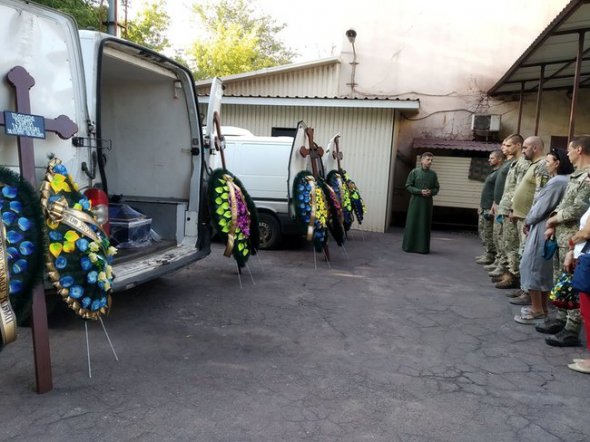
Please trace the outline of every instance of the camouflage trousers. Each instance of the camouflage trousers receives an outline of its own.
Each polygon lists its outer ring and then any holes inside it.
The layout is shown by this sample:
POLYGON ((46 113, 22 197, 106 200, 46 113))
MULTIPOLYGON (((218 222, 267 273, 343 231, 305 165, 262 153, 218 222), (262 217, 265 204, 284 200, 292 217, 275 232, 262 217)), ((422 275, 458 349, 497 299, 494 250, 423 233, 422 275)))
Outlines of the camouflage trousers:
POLYGON ((494 242, 494 237, 493 233, 494 223, 493 219, 487 219, 482 215, 480 215, 480 219, 481 227, 480 235, 482 240, 484 251, 487 257, 495 260, 496 254, 496 246, 494 242))
POLYGON ((508 216, 504 216, 502 244, 507 257, 508 265, 507 270, 515 276, 520 276, 520 236, 518 230, 517 223, 510 221, 508 216))
MULTIPOLYGON (((505 252, 502 245, 503 231, 503 222, 499 222, 496 218, 493 223, 493 241, 495 246, 496 252, 496 256, 495 261, 498 266, 507 269, 508 267, 508 260, 505 252)), ((501 216, 499 217, 502 219, 505 217, 501 216)))
MULTIPOLYGON (((557 308, 556 319, 566 322, 565 329, 572 332, 579 334, 582 327, 582 321, 580 309, 567 309, 557 308)), ((557 262, 557 270, 554 265, 554 282, 557 280, 563 271, 563 267, 565 256, 569 249, 569 246, 563 247, 560 246, 554 256, 554 264, 557 262)))

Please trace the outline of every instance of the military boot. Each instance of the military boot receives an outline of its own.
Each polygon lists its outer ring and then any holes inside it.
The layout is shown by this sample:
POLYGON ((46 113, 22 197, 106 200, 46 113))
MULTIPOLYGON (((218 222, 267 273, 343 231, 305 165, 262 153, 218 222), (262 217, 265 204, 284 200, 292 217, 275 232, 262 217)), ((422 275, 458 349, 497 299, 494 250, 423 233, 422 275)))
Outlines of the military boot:
POLYGON ((475 260, 476 263, 482 265, 488 265, 493 263, 494 262, 494 258, 487 255, 482 255, 478 257, 475 260))
POLYGON ((512 276, 509 272, 506 272, 501 275, 497 276, 493 276, 491 279, 494 284, 495 284, 508 279, 512 276))
POLYGON ((489 272, 488 274, 490 277, 499 276, 500 276, 507 272, 506 271, 505 269, 501 267, 497 267, 496 269, 489 272))
POLYGON ((564 329, 552 336, 547 337, 545 340, 546 344, 557 347, 571 347, 580 346, 581 342, 579 338, 579 333, 569 330, 564 328, 564 329))
POLYGON ((495 260, 493 263, 486 265, 483 266, 484 269, 489 272, 495 270, 499 265, 495 260))
POLYGON ((520 287, 520 280, 517 276, 510 274, 510 276, 495 284, 495 287, 499 289, 516 289, 520 287))

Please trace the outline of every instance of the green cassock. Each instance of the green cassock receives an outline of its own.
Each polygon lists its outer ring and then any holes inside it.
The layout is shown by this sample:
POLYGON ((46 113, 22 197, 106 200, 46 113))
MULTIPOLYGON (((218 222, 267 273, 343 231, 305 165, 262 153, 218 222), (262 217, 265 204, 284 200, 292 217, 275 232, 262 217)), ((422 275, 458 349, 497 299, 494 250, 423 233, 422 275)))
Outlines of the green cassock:
POLYGON ((436 173, 430 169, 426 170, 421 167, 418 167, 411 171, 407 179, 405 187, 411 195, 406 221, 402 247, 404 251, 415 253, 429 253, 430 249, 430 233, 432 217, 433 199, 431 198, 439 192, 439 183, 436 173), (424 189, 431 189, 432 196, 423 196, 420 192, 424 189))

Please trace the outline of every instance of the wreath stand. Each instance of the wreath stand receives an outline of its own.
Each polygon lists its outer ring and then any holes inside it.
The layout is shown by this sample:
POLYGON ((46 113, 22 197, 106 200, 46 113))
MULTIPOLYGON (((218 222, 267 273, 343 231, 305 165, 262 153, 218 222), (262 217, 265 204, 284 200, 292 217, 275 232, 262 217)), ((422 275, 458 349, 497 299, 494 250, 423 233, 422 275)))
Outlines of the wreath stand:
MULTIPOLYGON (((6 135, 16 136, 18 147, 20 175, 36 189, 38 188, 35 172, 35 162, 33 138, 45 139, 47 132, 54 132, 63 140, 71 138, 78 130, 77 125, 66 116, 62 115, 54 119, 46 118, 31 114, 31 107, 29 91, 35 84, 34 78, 22 66, 16 66, 10 70, 6 76, 7 81, 15 89, 16 107, 16 112, 6 111, 0 113, 0 126, 5 126, 6 135)), ((43 283, 39 283, 33 288, 32 299, 32 331, 36 385, 36 392, 40 394, 47 393, 53 389, 46 303, 43 283)))

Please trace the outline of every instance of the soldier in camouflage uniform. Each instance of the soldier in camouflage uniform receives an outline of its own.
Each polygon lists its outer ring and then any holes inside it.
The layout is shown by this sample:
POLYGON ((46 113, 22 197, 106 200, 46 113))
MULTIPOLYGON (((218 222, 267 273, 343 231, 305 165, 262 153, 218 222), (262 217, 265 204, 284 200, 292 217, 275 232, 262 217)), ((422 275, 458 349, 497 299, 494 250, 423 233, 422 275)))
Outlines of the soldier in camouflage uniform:
POLYGON ((496 288, 506 289, 513 288, 519 288, 520 244, 520 237, 516 223, 516 219, 512 217, 512 200, 517 186, 524 176, 531 163, 519 151, 515 156, 517 159, 512 163, 507 176, 503 195, 499 207, 499 212, 503 217, 503 229, 502 246, 507 257, 508 263, 507 271, 496 284, 496 288))
MULTIPOLYGON (((571 174, 569 182, 563 199, 547 222, 546 238, 555 235, 558 245, 557 257, 560 268, 563 268, 564 259, 569 247, 569 241, 579 229, 579 221, 590 205, 590 136, 581 136, 573 138, 568 147, 568 156, 576 171, 571 174)), ((547 321, 536 327, 537 331, 548 333, 554 333, 561 328, 555 335, 546 338, 546 344, 563 347, 580 345, 579 335, 581 327, 580 309, 563 310, 558 308, 556 319, 547 321)))
POLYGON ((493 232, 494 217, 491 212, 494 200, 494 189, 498 171, 503 161, 504 156, 501 150, 495 150, 490 153, 488 162, 493 169, 486 178, 483 186, 480 203, 480 213, 481 235, 485 254, 476 258, 476 263, 485 265, 494 263, 496 255, 496 248, 494 243, 493 232))
POLYGON ((492 207, 491 212, 494 217, 493 234, 496 251, 496 258, 493 264, 485 267, 489 271, 488 275, 494 279, 502 279, 508 268, 508 260, 502 245, 503 223, 504 217, 499 211, 499 206, 503 196, 507 175, 512 163, 515 161, 515 155, 521 151, 523 139, 519 134, 512 134, 505 138, 502 144, 502 152, 507 159, 504 162, 498 171, 494 191, 494 201, 492 207))

